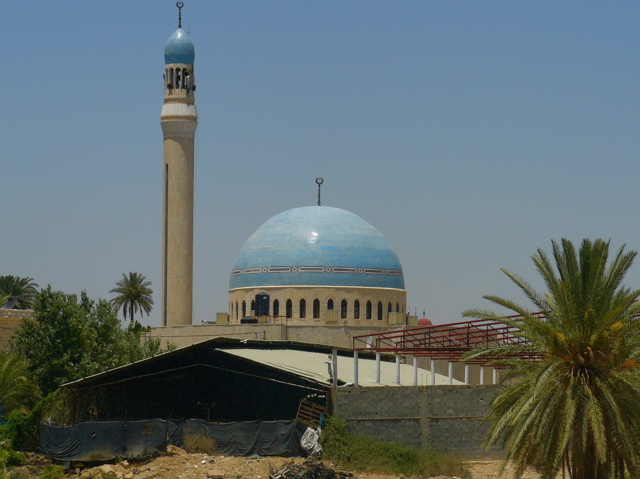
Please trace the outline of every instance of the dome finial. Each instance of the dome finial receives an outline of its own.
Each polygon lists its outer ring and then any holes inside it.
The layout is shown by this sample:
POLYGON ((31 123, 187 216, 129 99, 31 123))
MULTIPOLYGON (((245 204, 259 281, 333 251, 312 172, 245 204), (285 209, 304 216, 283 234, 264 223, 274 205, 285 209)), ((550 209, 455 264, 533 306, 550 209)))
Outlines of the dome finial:
POLYGON ((321 186, 323 182, 324 181, 322 177, 317 177, 316 180, 315 180, 318 186, 318 200, 317 202, 318 206, 321 206, 321 186))
POLYGON ((182 22, 181 11, 184 6, 184 2, 180 1, 179 0, 176 4, 177 7, 179 11, 178 20, 178 28, 181 28, 182 26, 182 22))

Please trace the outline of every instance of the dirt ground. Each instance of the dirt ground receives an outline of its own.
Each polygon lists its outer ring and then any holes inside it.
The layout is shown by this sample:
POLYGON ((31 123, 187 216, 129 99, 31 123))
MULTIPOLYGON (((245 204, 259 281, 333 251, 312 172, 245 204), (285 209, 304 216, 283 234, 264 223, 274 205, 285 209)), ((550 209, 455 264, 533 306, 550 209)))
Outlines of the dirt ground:
MULTIPOLYGON (((260 457, 253 458, 222 456, 203 454, 189 454, 175 447, 168 455, 154 458, 145 462, 131 463, 124 461, 117 464, 108 464, 96 467, 86 468, 81 464, 76 464, 66 475, 66 479, 286 479, 295 478, 332 479, 402 479, 403 476, 384 475, 346 471, 326 461, 310 461, 302 458, 260 457)), ((475 461, 466 463, 471 479, 512 479, 514 469, 508 465, 503 475, 499 475, 501 463, 496 461, 475 461)), ((523 479, 538 479, 538 475, 532 472, 526 472, 523 479)), ((40 468, 46 461, 38 460, 40 468)), ((441 475, 438 479, 450 479, 441 475)), ((31 473, 37 472, 31 469, 31 473)))

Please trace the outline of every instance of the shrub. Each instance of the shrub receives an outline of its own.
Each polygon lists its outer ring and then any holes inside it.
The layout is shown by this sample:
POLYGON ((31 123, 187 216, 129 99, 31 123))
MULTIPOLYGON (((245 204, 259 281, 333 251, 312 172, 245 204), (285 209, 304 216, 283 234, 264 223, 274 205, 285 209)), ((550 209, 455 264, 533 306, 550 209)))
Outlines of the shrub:
POLYGON ((364 436, 351 434, 345 421, 330 416, 327 421, 321 439, 324 450, 324 458, 338 462, 344 467, 356 470, 409 476, 426 477, 445 475, 462 477, 469 476, 460 459, 454 456, 441 454, 433 450, 419 449, 396 443, 376 441, 364 436))
POLYGON ((0 437, 9 442, 10 447, 15 450, 22 450, 35 435, 36 426, 33 423, 30 416, 18 411, 12 411, 9 416, 6 424, 0 426, 0 437))
POLYGON ((38 477, 38 479, 59 479, 64 477, 64 470, 61 466, 55 465, 47 465, 43 471, 38 477))

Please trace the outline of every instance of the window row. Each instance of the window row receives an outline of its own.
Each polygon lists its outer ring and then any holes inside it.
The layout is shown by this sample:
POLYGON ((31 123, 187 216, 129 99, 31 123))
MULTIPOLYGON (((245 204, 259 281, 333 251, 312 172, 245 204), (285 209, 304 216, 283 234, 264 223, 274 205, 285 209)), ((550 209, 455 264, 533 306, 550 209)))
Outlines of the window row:
MULTIPOLYGON (((352 305, 352 319, 373 319, 374 311, 374 304, 369 299, 365 304, 361 311, 361 304, 359 300, 355 300, 352 305)), ((247 302, 245 301, 230 304, 230 310, 231 316, 238 320, 245 317, 249 314, 255 314, 256 308, 256 303, 253 299, 250 304, 250 309, 247 311, 247 302)), ((272 305, 272 315, 268 310, 266 316, 283 316, 288 319, 293 318, 293 301, 289 298, 284 305, 284 311, 281 311, 280 300, 274 299, 272 305)), ((309 313, 313 319, 320 319, 321 309, 321 304, 319 299, 313 299, 309 313)), ((301 299, 298 304, 298 313, 297 317, 301 319, 306 319, 308 314, 307 307, 307 300, 301 299)), ((349 316, 349 304, 345 298, 340 303, 340 319, 347 319, 349 316)), ((378 301, 375 314, 377 320, 383 320, 384 306, 382 301, 378 301)), ((396 302, 395 306, 389 301, 386 308, 387 313, 400 312, 400 304, 396 302)), ((326 304, 326 311, 331 311, 335 310, 334 299, 329 299, 326 304)))

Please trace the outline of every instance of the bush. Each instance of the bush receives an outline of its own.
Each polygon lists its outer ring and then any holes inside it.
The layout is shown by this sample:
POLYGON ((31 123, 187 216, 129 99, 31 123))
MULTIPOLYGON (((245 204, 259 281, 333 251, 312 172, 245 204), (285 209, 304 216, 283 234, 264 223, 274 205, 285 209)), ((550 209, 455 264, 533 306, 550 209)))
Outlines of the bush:
POLYGON ((31 417, 19 411, 14 410, 9 415, 7 423, 1 426, 0 427, 0 437, 9 442, 10 447, 15 450, 22 450, 33 440, 37 426, 37 424, 34 424, 31 417))
POLYGON ((64 471, 63 467, 56 465, 48 465, 38 477, 38 479, 59 479, 64 477, 64 471))
POLYGON ((379 442, 364 436, 351 434, 345 421, 330 416, 327 421, 321 437, 321 442, 324 449, 324 458, 340 463, 341 466, 356 470, 410 476, 426 477, 442 475, 464 477, 468 475, 460 459, 454 456, 441 454, 432 450, 418 449, 400 444, 387 442, 379 442))

